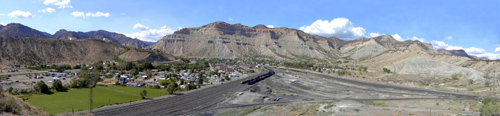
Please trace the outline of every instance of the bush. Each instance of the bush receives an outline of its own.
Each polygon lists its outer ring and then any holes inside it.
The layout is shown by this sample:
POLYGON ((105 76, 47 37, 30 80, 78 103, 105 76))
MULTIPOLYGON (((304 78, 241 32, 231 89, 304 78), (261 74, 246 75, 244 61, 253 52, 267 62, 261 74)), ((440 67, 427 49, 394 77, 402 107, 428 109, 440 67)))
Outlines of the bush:
POLYGON ((9 87, 7 88, 6 89, 7 94, 8 93, 12 92, 14 88, 13 87, 9 87))
POLYGON ((486 116, 495 115, 500 115, 500 105, 497 104, 497 101, 499 101, 495 98, 492 99, 492 98, 488 96, 488 97, 483 98, 482 101, 481 101, 483 105, 479 108, 479 111, 482 113, 480 114, 486 116))
POLYGON ((252 69, 253 70, 248 70, 248 73, 252 73, 256 72, 252 69))
POLYGON ((452 77, 452 80, 458 80, 458 78, 460 75, 456 73, 453 73, 451 77, 452 77))
POLYGON ((143 90, 140 94, 142 98, 142 99, 146 99, 147 94, 147 90, 143 90))
POLYGON ((383 68, 383 72, 387 73, 391 73, 391 70, 386 68, 383 68))
POLYGON ((488 81, 485 82, 485 87, 489 87, 491 83, 488 81))
POLYGON ((65 91, 66 89, 65 88, 62 84, 62 82, 58 81, 54 81, 52 84, 52 86, 55 90, 60 91, 65 91))
POLYGON ((470 79, 468 80, 469 84, 473 84, 474 82, 474 80, 472 79, 470 79))
POLYGON ((19 109, 15 100, 13 100, 15 99, 11 97, 7 99, 0 99, 0 112, 10 112, 14 114, 18 114, 19 113, 19 109))
POLYGON ((49 93, 50 92, 48 87, 43 81, 39 81, 39 83, 38 81, 34 87, 38 92, 45 93, 49 93))

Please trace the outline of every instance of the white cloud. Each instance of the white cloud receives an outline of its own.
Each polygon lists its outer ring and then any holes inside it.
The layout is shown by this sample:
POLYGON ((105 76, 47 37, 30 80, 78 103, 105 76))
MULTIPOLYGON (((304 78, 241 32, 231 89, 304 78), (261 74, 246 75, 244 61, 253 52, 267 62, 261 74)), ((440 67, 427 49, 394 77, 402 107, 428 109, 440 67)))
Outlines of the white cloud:
POLYGON ((71 15, 73 15, 75 17, 81 17, 85 18, 85 14, 86 13, 82 12, 74 11, 76 12, 72 12, 71 15))
POLYGON ((352 23, 346 18, 336 18, 331 21, 325 20, 318 20, 312 23, 311 25, 307 26, 300 27, 299 29, 304 31, 305 32, 322 36, 328 37, 335 36, 339 38, 348 40, 359 39, 363 37, 364 37, 366 32, 364 28, 360 27, 354 27, 352 23))
POLYGON ((62 9, 67 8, 72 8, 74 7, 70 5, 70 0, 45 0, 43 3, 46 5, 51 5, 58 6, 58 8, 64 8, 62 9))
POLYGON ((404 41, 404 40, 401 36, 396 33, 397 34, 392 35, 393 38, 399 41, 404 41))
MULTIPOLYGON (((472 47, 466 48, 460 47, 462 46, 455 46, 449 45, 445 43, 442 41, 431 41, 432 46, 436 49, 456 50, 464 50, 467 54, 476 56, 481 57, 486 57, 490 59, 490 60, 494 60, 500 58, 500 54, 490 53, 486 52, 486 50, 481 48, 472 47)), ((500 52, 500 47, 499 47, 495 49, 495 52, 500 52)))
POLYGON ((110 15, 110 13, 105 13, 97 11, 98 12, 94 13, 89 12, 85 14, 86 13, 82 12, 74 11, 76 12, 72 12, 71 15, 73 15, 75 17, 81 17, 85 19, 88 17, 109 17, 110 15))
POLYGON ((148 19, 142 19, 142 21, 151 21, 148 19))
MULTIPOLYGON (((164 26, 159 29, 149 29, 149 27, 140 24, 136 24, 135 26, 134 24, 134 29, 138 29, 142 31, 140 32, 132 33, 128 34, 124 34, 127 36, 132 38, 136 38, 141 40, 144 41, 155 42, 162 38, 163 37, 169 34, 172 34, 175 30, 172 29, 168 27, 164 26)), ((179 27, 179 29, 182 29, 184 27, 179 27)))
POLYGON ((228 18, 229 21, 233 21, 233 19, 229 17, 228 18))
POLYGON ((56 10, 52 8, 48 7, 48 8, 40 10, 38 10, 38 12, 47 13, 45 12, 50 13, 57 11, 56 10))
POLYGON ((445 40, 452 40, 454 38, 451 36, 449 36, 444 39, 445 40))
POLYGON ((7 25, 3 22, 0 22, 0 25, 7 25))
POLYGON ((30 12, 28 12, 17 10, 18 11, 14 11, 8 14, 8 16, 16 18, 31 18, 32 16, 30 12))
POLYGON ((93 17, 109 17, 110 15, 110 13, 109 12, 105 13, 97 11, 96 13, 90 13, 90 12, 86 14, 86 17, 90 17, 88 16, 93 17))
POLYGON ((376 37, 381 35, 381 34, 377 32, 378 33, 372 33, 374 32, 370 33, 369 32, 370 37, 376 37))
POLYGON ((276 28, 272 25, 268 25, 265 27, 270 28, 276 28))
POLYGON ((133 28, 133 29, 137 29, 143 31, 145 31, 149 29, 150 28, 141 24, 138 23, 134 25, 133 28))

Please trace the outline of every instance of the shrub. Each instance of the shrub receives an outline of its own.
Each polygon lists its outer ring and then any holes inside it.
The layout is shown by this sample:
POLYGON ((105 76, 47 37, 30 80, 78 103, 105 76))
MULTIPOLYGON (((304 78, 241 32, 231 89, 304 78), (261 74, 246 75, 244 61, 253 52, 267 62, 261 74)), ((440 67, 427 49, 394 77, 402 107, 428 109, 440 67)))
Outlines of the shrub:
POLYGON ((391 70, 386 68, 383 68, 383 72, 387 73, 391 73, 391 70))
POLYGON ((451 77, 452 77, 453 80, 458 80, 458 78, 460 75, 456 73, 453 73, 451 77))
POLYGON ((491 83, 488 81, 485 82, 485 87, 489 87, 491 83))
POLYGON ((468 82, 469 84, 473 84, 474 82, 474 80, 473 79, 469 79, 468 82))
POLYGON ((482 113, 480 114, 486 116, 495 115, 499 115, 500 113, 500 105, 497 104, 497 99, 495 98, 492 99, 492 98, 488 96, 488 97, 483 98, 481 102, 482 102, 483 105, 479 108, 479 111, 482 113))
POLYGON ((147 95, 147 90, 143 90, 140 94, 143 100, 144 99, 145 99, 147 95))
POLYGON ((8 93, 12 92, 14 88, 13 87, 9 87, 7 88, 6 89, 7 94, 8 93))

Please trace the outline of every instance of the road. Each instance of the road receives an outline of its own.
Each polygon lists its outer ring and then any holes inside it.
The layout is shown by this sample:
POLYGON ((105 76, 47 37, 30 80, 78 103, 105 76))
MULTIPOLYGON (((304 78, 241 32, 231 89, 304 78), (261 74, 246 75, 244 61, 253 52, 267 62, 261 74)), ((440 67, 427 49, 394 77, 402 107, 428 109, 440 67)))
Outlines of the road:
MULTIPOLYGON (((185 94, 163 99, 156 100, 135 104, 125 106, 101 111, 94 112, 94 115, 183 115, 192 114, 189 112, 193 112, 205 109, 215 105, 223 100, 239 91, 242 91, 247 88, 251 87, 251 85, 241 84, 240 85, 240 81, 229 81, 231 82, 226 82, 217 86, 213 86, 202 90, 190 92, 191 93, 185 94)), ((269 71, 262 71, 261 73, 252 75, 243 79, 249 79, 268 72, 269 71)))
POLYGON ((36 73, 37 74, 42 73, 46 73, 49 71, 35 71, 33 72, 20 72, 6 73, 0 73, 0 75, 20 75, 31 74, 35 74, 36 73))

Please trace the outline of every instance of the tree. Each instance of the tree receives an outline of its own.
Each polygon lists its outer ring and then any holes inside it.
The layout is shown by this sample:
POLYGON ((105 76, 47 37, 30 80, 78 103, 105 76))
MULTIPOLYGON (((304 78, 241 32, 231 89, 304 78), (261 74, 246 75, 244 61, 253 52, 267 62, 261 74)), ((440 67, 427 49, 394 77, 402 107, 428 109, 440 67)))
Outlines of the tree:
POLYGON ((43 81, 39 81, 39 83, 38 81, 34 87, 38 92, 45 93, 49 93, 50 92, 48 87, 43 81))
POLYGON ((481 102, 482 102, 483 105, 479 108, 479 111, 482 113, 480 114, 486 116, 495 115, 499 115, 500 113, 500 105, 497 104, 497 101, 499 101, 495 98, 492 99, 492 98, 488 96, 488 97, 483 98, 481 102))
POLYGON ((488 81, 485 82, 485 87, 489 87, 491 83, 488 81))
POLYGON ((176 83, 172 83, 167 86, 166 87, 166 92, 169 94, 173 94, 175 90, 176 86, 176 83))
POLYGON ((231 79, 226 75, 224 78, 224 79, 229 81, 231 79))
POLYGON ((140 94, 143 100, 144 99, 147 97, 147 90, 143 90, 140 94))
POLYGON ((133 69, 129 71, 129 74, 135 75, 134 76, 139 74, 139 72, 135 69, 133 69))
POLYGON ((64 91, 65 89, 61 82, 59 81, 55 81, 52 83, 52 87, 58 91, 64 91))
POLYGON ((252 73, 256 72, 252 69, 253 70, 248 70, 248 73, 252 73))
POLYGON ((152 76, 152 72, 149 72, 147 76, 147 78, 151 78, 152 76))
POLYGON ((152 69, 156 68, 153 66, 151 62, 144 62, 143 64, 142 62, 142 67, 145 69, 152 69))
POLYGON ((468 80, 469 84, 473 84, 474 82, 474 80, 472 79, 470 79, 468 80))

